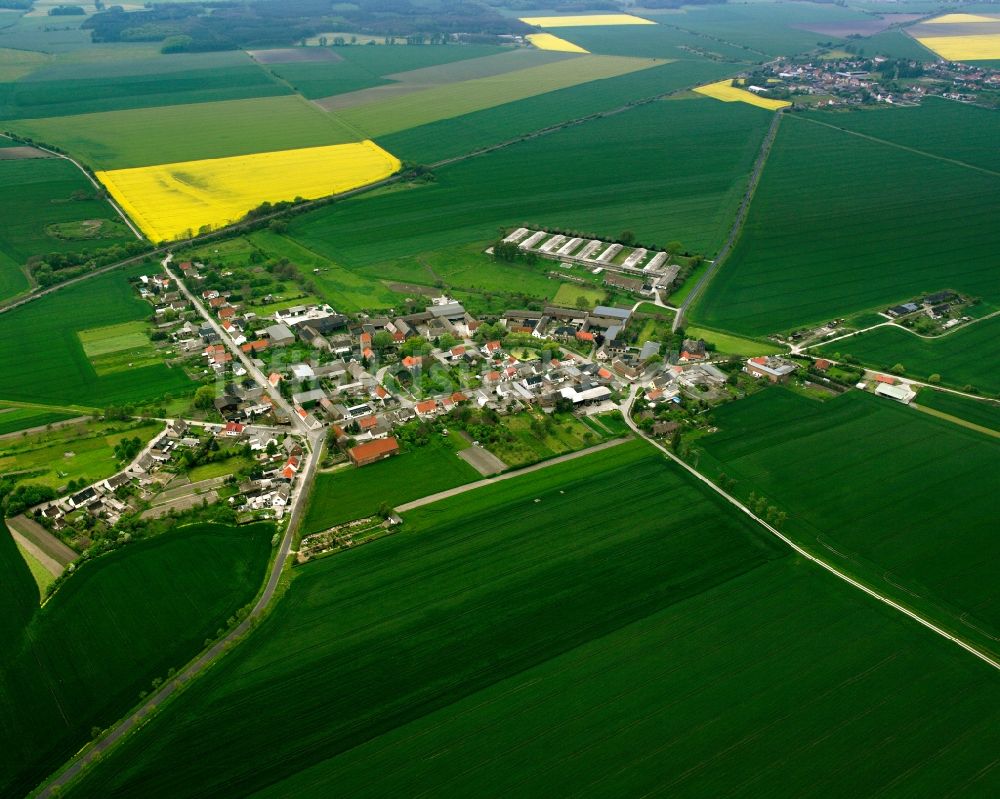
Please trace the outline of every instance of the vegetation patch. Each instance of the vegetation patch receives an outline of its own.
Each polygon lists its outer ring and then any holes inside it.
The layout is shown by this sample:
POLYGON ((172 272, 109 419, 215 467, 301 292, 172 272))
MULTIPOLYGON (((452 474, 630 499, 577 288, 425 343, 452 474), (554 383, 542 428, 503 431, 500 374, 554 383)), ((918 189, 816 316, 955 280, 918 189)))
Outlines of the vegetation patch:
POLYGON ((130 545, 81 566, 42 609, 37 609, 37 589, 24 583, 33 580, 6 530, 0 525, 0 555, 6 580, 36 594, 36 607, 17 632, 8 632, 0 674, 0 736, 7 766, 0 773, 0 792, 23 796, 101 729, 115 722, 138 698, 187 661, 255 595, 269 558, 272 524, 238 528, 207 524, 194 525, 130 545))
POLYGON ((88 219, 77 221, 53 224, 46 227, 46 233, 54 238, 75 241, 97 239, 120 238, 127 237, 131 234, 123 223, 112 219, 88 219))
POLYGON ((74 414, 30 408, 0 408, 0 435, 6 435, 36 427, 43 426, 73 418, 74 414))
POLYGON ((158 364, 161 360, 149 337, 147 323, 137 321, 79 331, 77 335, 96 373, 101 376, 121 371, 158 364))

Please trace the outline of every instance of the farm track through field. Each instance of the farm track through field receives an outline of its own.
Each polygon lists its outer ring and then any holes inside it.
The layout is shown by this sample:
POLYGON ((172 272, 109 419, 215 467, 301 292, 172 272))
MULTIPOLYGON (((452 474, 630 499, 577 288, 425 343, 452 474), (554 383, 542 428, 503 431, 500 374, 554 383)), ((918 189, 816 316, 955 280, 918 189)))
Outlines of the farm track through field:
MULTIPOLYGON (((238 222, 211 232, 172 242, 168 245, 155 248, 147 252, 100 268, 45 289, 0 302, 0 315, 61 289, 107 272, 152 258, 165 255, 174 250, 254 230, 264 223, 283 218, 356 196, 406 180, 409 175, 403 172, 375 182, 340 193, 300 203, 292 208, 281 210, 249 220, 238 222)), ((653 102, 662 97, 690 90, 694 85, 630 101, 620 106, 547 126, 461 155, 451 157, 426 165, 430 169, 437 169, 506 148, 588 122, 610 117, 653 102)), ((79 164, 66 156, 54 152, 53 154, 71 161, 83 170, 79 164)), ((87 172, 87 178, 93 183, 91 176, 87 172)), ((129 221, 129 227, 136 230, 129 221)))
POLYGON ((1000 438, 1000 431, 980 425, 941 411, 915 403, 910 403, 912 407, 922 412, 950 422, 959 426, 979 432, 994 438, 1000 438))
POLYGON ((682 324, 686 313, 706 288, 728 256, 737 241, 745 223, 753 197, 777 134, 783 114, 782 111, 777 111, 765 136, 762 140, 758 156, 748 181, 747 188, 726 240, 714 259, 678 309, 671 328, 675 333, 682 324))
POLYGON ((790 547, 799 555, 863 592, 905 615, 937 634, 951 641, 994 668, 1000 671, 1000 662, 971 644, 945 630, 919 614, 900 604, 891 598, 881 594, 859 581, 840 571, 835 567, 800 546, 756 514, 739 500, 728 493, 668 449, 643 433, 630 418, 631 407, 636 397, 638 386, 633 386, 629 396, 622 402, 622 413, 626 422, 635 434, 643 438, 674 462, 738 509, 752 518, 772 534, 790 547))
POLYGON ((1000 172, 959 160, 935 154, 930 152, 866 134, 803 116, 793 115, 797 119, 844 133, 879 144, 891 147, 922 156, 979 172, 995 177, 1000 177, 1000 172))

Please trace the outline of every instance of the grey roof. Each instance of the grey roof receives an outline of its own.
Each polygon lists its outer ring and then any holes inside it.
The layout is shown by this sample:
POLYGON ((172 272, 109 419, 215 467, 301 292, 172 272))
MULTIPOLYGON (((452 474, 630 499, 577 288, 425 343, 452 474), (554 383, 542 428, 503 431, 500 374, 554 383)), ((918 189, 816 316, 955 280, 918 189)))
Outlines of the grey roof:
POLYGON ((460 303, 454 302, 443 305, 436 305, 430 306, 426 309, 433 317, 440 318, 457 318, 464 317, 465 313, 464 307, 460 303))
POLYGON ((626 320, 631 316, 631 311, 632 310, 606 306, 596 306, 593 311, 593 315, 619 319, 626 320))
POLYGON ((660 345, 658 342, 652 341, 646 341, 642 346, 640 353, 640 359, 644 360, 659 353, 660 345))
POLYGON ((326 392, 320 388, 292 394, 293 403, 301 405, 304 403, 312 402, 316 402, 326 397, 326 392))
POLYGON ((291 330, 284 324, 275 324, 265 329, 264 332, 270 339, 275 340, 294 339, 294 336, 291 330))

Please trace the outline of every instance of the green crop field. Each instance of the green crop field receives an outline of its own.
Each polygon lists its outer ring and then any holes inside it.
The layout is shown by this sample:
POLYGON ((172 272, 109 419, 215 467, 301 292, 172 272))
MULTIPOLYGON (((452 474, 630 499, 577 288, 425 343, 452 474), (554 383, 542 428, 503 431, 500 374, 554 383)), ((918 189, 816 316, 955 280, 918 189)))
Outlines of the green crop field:
POLYGON ((786 115, 760 181, 740 240, 692 313, 692 319, 715 328, 756 335, 780 331, 902 301, 920 292, 951 288, 993 300, 1000 299, 1000 287, 991 258, 1000 246, 1000 226, 994 224, 993 209, 1000 200, 1000 177, 835 130, 786 115), (891 192, 864 189, 868 180, 894 187, 891 192))
POLYGON ((4 435, 50 424, 72 418, 73 414, 46 411, 30 408, 0 408, 0 435, 4 435))
MULTIPOLYGON (((497 237, 497 227, 532 222, 616 237, 622 230, 632 230, 640 242, 654 244, 678 239, 694 250, 712 251, 721 244, 744 189, 745 181, 770 115, 750 106, 733 107, 707 100, 678 103, 658 102, 523 143, 438 170, 435 184, 346 201, 292 220, 289 236, 346 268, 379 279, 403 280, 423 272, 421 253, 467 247, 480 253, 464 257, 466 276, 457 288, 483 285, 497 269, 480 252, 497 237), (390 274, 383 265, 405 258, 390 274), (612 141, 616 158, 607 157, 612 141), (529 178, 533 190, 524 191, 529 178)), ((559 289, 553 281, 547 281, 546 293, 559 289)), ((506 291, 522 288, 507 281, 506 291)))
POLYGON ((649 26, 593 26, 559 28, 555 34, 580 46, 593 53, 624 56, 665 58, 698 61, 710 58, 732 62, 753 62, 761 59, 758 54, 740 45, 721 41, 716 38, 673 27, 685 20, 681 15, 668 18, 660 17, 660 24, 649 26))
POLYGON ((370 56, 367 48, 343 48, 336 51, 343 60, 267 64, 268 69, 293 85, 295 89, 308 98, 323 98, 398 82, 410 83, 424 86, 452 82, 506 72, 514 69, 559 60, 567 55, 522 49, 504 50, 490 46, 453 47, 429 46, 411 49, 410 56, 403 60, 397 58, 393 47, 375 48, 370 56))
POLYGON ((936 55, 907 34, 900 30, 887 30, 866 38, 861 42, 857 44, 859 54, 864 54, 870 56, 881 55, 893 58, 904 58, 927 62, 935 59, 936 55))
POLYGON ((944 158, 956 160, 1000 174, 1000 152, 995 144, 1000 137, 1000 116, 985 108, 929 96, 920 106, 905 108, 898 107, 860 110, 848 112, 809 112, 809 118, 844 129, 880 139, 944 158))
POLYGON ((85 252, 135 240, 133 235, 125 226, 112 225, 98 238, 72 238, 55 226, 87 220, 111 221, 120 219, 108 202, 97 199, 95 189, 78 169, 65 159, 0 160, 0 183, 4 188, 0 195, 0 271, 0 299, 16 295, 30 287, 21 266, 32 256, 60 252, 85 252))
POLYGON ((85 352, 98 376, 103 376, 114 373, 159 364, 160 357, 154 348, 148 334, 146 322, 136 321, 90 329, 76 332, 85 352))
POLYGON ((82 61, 78 56, 63 57, 40 67, 14 81, 0 83, 0 119, 32 118, 81 114, 147 107, 241 99, 291 93, 290 89, 251 61, 244 52, 179 54, 134 60, 124 59, 82 61))
MULTIPOLYGON (((145 444, 164 429, 160 422, 150 422, 133 427, 124 423, 82 422, 82 423, 0 440, 0 473, 30 472, 32 476, 23 482, 45 485, 58 489, 73 480, 87 484, 113 475, 120 467, 114 453, 115 446, 123 439, 137 437, 145 444)), ((0 423, 7 414, 0 414, 0 423)))
POLYGON ((997 739, 999 684, 987 666, 800 560, 638 441, 414 511, 398 534, 301 568, 282 603, 255 633, 254 645, 238 649, 86 775, 71 796, 137 795, 155 791, 179 797, 220 791, 264 795, 578 795, 805 795, 823 771, 823 789, 837 795, 863 795, 898 786, 908 796, 938 796, 944 784, 988 788, 992 746, 962 747, 962 739, 997 739))
POLYGON ((401 158, 421 163, 431 163, 519 137, 531 132, 620 107, 638 100, 652 98, 681 89, 720 79, 739 68, 736 64, 706 61, 678 61, 621 76, 570 87, 454 118, 431 123, 380 138, 379 143, 401 158))
MULTIPOLYGON (((160 537, 138 542, 83 566, 40 611, 36 606, 30 620, 21 615, 21 630, 12 630, 0 667, 0 739, 5 767, 0 770, 0 795, 23 795, 90 738, 91 727, 109 725, 137 700, 140 690, 149 689, 152 678, 164 678, 168 669, 182 666, 231 615, 255 596, 268 560, 273 526, 266 524, 244 527, 201 524, 178 529, 160 537)), ((14 586, 24 581, 23 562, 8 544, 10 538, 0 529, 4 575, 14 576, 14 586)), ((30 590, 22 585, 18 590, 27 596, 30 590)))
POLYGON ((661 24, 711 37, 747 50, 747 58, 756 61, 766 60, 764 56, 791 55, 816 49, 819 42, 843 43, 843 36, 817 32, 828 26, 830 30, 869 21, 871 17, 860 11, 830 4, 766 2, 755 2, 737 6, 705 5, 685 8, 683 13, 666 15, 645 15, 661 24))
POLYGON ((1000 632, 1000 599, 993 569, 1000 555, 1000 541, 985 521, 995 501, 994 476, 1000 466, 1000 447, 988 437, 874 395, 852 392, 822 403, 782 389, 771 389, 716 410, 713 417, 721 432, 698 441, 719 469, 738 481, 737 493, 746 497, 752 489, 789 517, 783 531, 842 567, 859 573, 902 601, 914 603, 972 635, 976 629, 958 620, 964 618, 982 630, 1000 632))
POLYGON ((998 335, 1000 328, 1000 318, 993 317, 935 339, 924 339, 908 331, 886 326, 818 349, 818 353, 832 356, 833 352, 847 354, 877 369, 888 370, 900 363, 904 366, 908 377, 925 380, 934 374, 939 374, 943 384, 961 389, 968 385, 990 394, 1000 394, 1000 375, 994 367, 999 352, 998 335))
POLYGON ((920 405, 996 431, 1000 434, 1000 405, 994 402, 972 400, 961 396, 942 391, 937 391, 932 389, 922 388, 914 402, 920 405))
POLYGON ((446 443, 433 443, 403 453, 387 460, 359 468, 345 467, 332 472, 319 473, 312 493, 308 510, 302 526, 303 534, 314 533, 344 522, 377 514, 383 502, 392 507, 460 485, 480 479, 481 475, 456 455, 455 450, 446 443))
POLYGON ((115 169, 248 154, 260 152, 345 143, 357 140, 357 136, 330 116, 296 95, 253 99, 199 103, 38 119, 21 119, 7 124, 17 134, 60 146, 95 169, 115 169))
POLYGON ((111 272, 58 291, 0 316, 0 339, 13 345, 0 347, 0 370, 13 377, 0 386, 0 399, 58 404, 69 403, 102 408, 109 404, 158 399, 170 392, 176 396, 192 392, 196 386, 180 369, 158 364, 99 376, 89 361, 77 335, 78 331, 141 319, 150 315, 150 306, 138 297, 122 272, 111 272))
POLYGON ((607 56, 583 56, 507 73, 432 87, 421 91, 365 105, 336 111, 334 115, 346 124, 365 132, 371 137, 378 137, 448 118, 452 118, 591 81, 611 78, 657 66, 660 62, 654 60, 607 56))

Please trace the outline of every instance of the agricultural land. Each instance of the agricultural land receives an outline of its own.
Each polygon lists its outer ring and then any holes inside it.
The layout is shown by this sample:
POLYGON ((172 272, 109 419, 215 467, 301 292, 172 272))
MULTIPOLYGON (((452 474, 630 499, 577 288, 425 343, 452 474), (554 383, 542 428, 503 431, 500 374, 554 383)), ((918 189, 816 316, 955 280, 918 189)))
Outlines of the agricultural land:
POLYGON ((0 685, 0 797, 390 796, 972 797, 1000 795, 1000 546, 994 530, 1000 454, 1000 224, 1000 13, 968 0, 944 8, 924 0, 840 3, 714 0, 493 5, 485 0, 258 0, 116 4, 0 0, 0 685))
POLYGON ((381 768, 380 785, 418 784, 459 793, 550 784, 607 795, 669 784, 683 795, 700 792, 709 778, 720 792, 767 782, 793 793, 809 781, 819 762, 835 757, 855 764, 834 776, 842 787, 903 781, 919 793, 956 778, 974 785, 982 779, 982 760, 969 762, 951 742, 950 730, 987 734, 991 723, 968 689, 988 690, 990 674, 954 653, 937 650, 923 631, 875 610, 857 595, 799 564, 640 443, 416 510, 408 518, 409 531, 305 568, 282 606, 260 630, 258 647, 241 649, 164 712, 141 748, 136 738, 90 772, 78 795, 141 790, 154 784, 183 796, 197 786, 227 785, 241 792, 322 791, 336 782, 364 794, 377 794, 370 769, 381 768), (944 691, 946 711, 929 721, 914 699, 928 690, 944 691), (799 754, 794 770, 759 758, 760 746, 799 754), (523 760, 528 741, 544 741, 566 757, 523 760), (863 769, 858 739, 886 751, 878 769, 863 769), (905 734, 887 740, 882 720, 906 717, 905 734), (935 665, 912 680, 899 678, 930 657, 935 665), (782 723, 760 727, 759 719, 782 708, 782 723), (629 512, 606 518, 601 509, 609 500, 629 512), (831 737, 819 719, 839 720, 837 735, 831 737), (314 687, 308 694, 288 689, 305 681, 314 687), (739 695, 744 710, 736 717, 729 709, 739 695), (570 509, 576 521, 570 528, 559 521, 570 509), (338 681, 315 679, 335 667, 338 681), (315 720, 306 734, 300 721, 310 713, 315 720), (699 727, 697 748, 683 742, 699 727), (250 755, 258 766, 251 772, 242 766, 250 755), (443 762, 420 753, 445 751, 443 762), (873 718, 870 697, 881 697, 873 718))

